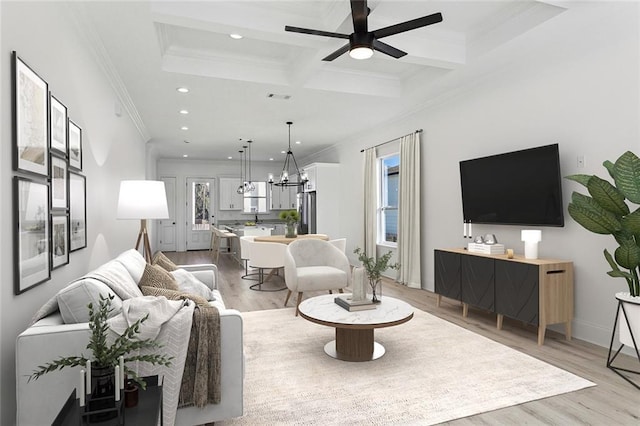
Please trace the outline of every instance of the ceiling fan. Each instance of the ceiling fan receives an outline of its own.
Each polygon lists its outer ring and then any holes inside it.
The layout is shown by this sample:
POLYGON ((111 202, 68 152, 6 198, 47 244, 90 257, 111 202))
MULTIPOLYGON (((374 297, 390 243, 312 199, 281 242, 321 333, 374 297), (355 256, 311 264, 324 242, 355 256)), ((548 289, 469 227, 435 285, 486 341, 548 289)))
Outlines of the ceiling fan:
POLYGON ((369 31, 367 19, 370 10, 367 6, 367 0, 350 0, 354 32, 349 35, 345 34, 289 26, 285 26, 285 31, 337 38, 348 39, 349 43, 324 58, 323 61, 331 61, 348 51, 351 57, 358 59, 369 59, 373 54, 374 49, 397 59, 408 54, 378 40, 385 37, 442 22, 441 12, 386 27, 373 31, 369 31))

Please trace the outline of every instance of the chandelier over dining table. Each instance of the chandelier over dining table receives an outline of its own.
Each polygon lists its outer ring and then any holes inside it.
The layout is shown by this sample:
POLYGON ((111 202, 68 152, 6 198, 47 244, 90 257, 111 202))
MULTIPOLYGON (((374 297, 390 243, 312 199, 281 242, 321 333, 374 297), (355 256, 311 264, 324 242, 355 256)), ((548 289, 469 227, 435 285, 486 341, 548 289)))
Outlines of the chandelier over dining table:
POLYGON ((274 177, 273 174, 269 174, 268 179, 268 183, 272 185, 283 187, 301 186, 308 182, 308 178, 303 169, 299 169, 291 148, 291 125, 294 123, 290 121, 285 123, 288 125, 288 150, 286 154, 285 161, 280 175, 277 181, 274 181, 274 177))

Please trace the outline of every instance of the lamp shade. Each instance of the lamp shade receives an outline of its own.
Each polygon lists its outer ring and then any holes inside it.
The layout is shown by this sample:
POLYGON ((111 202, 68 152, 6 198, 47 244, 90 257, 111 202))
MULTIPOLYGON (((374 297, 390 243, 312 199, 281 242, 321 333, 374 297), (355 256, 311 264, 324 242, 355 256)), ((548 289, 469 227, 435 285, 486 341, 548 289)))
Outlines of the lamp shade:
POLYGON ((522 230, 521 233, 521 241, 526 242, 534 242, 536 243, 541 241, 541 230, 522 230))
POLYGON ((160 181, 140 180, 129 180, 125 181, 121 181, 120 188, 117 211, 117 219, 165 219, 169 218, 168 208, 164 182, 160 181))

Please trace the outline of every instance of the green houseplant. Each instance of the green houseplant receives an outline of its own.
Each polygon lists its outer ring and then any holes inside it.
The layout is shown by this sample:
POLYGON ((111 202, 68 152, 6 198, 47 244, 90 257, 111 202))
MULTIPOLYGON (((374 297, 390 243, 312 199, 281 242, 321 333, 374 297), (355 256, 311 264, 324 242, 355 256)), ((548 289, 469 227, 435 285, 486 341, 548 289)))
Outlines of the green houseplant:
POLYGON ((372 292, 372 302, 377 303, 381 301, 378 298, 379 289, 381 285, 381 279, 382 273, 388 269, 399 269, 400 265, 399 263, 389 263, 393 253, 390 251, 378 258, 372 257, 368 257, 367 254, 358 247, 353 252, 358 255, 358 259, 362 264, 365 270, 372 292))
MULTIPOLYGON (((619 339, 621 343, 631 346, 635 345, 633 334, 636 340, 640 338, 640 208, 634 205, 640 204, 640 158, 628 150, 613 163, 607 160, 603 163, 614 183, 612 183, 595 175, 576 174, 566 177, 585 186, 590 195, 585 195, 574 191, 567 210, 573 219, 586 229, 597 234, 611 235, 618 245, 613 255, 604 248, 604 257, 612 269, 606 273, 613 278, 623 278, 627 284, 630 293, 616 293, 619 304, 618 317, 619 339)), ((608 360, 607 367, 617 370, 611 364, 615 357, 608 360)))
POLYGON ((92 373, 107 370, 112 372, 116 365, 119 365, 121 355, 125 361, 124 369, 126 375, 144 389, 147 384, 139 377, 135 371, 128 368, 126 363, 138 361, 159 365, 170 366, 172 358, 161 354, 152 354, 140 355, 138 350, 160 348, 159 344, 151 339, 140 340, 136 336, 140 331, 140 326, 148 319, 149 313, 125 329, 124 333, 114 339, 113 343, 109 344, 107 339, 109 327, 107 321, 109 313, 113 311, 111 304, 114 296, 110 295, 106 298, 101 295, 98 306, 94 307, 92 303, 88 303, 89 315, 89 325, 91 333, 86 348, 90 350, 92 354, 91 359, 83 354, 77 356, 61 357, 53 361, 40 366, 33 372, 29 379, 37 379, 45 374, 68 367, 85 366, 88 360, 91 360, 92 368, 92 373))
POLYGON ((285 221, 286 225, 286 230, 285 237, 290 238, 296 238, 296 229, 295 227, 299 220, 300 216, 297 210, 286 210, 279 213, 279 218, 285 221))
POLYGON ((573 219, 586 229, 597 234, 612 235, 618 245, 613 255, 605 248, 604 255, 612 270, 606 273, 612 277, 625 279, 632 297, 640 296, 640 210, 636 206, 632 212, 627 202, 640 205, 640 160, 633 152, 627 151, 618 158, 614 164, 609 161, 602 163, 615 183, 610 182, 595 175, 574 174, 566 178, 586 186, 589 196, 574 191, 568 207, 568 212, 573 219))

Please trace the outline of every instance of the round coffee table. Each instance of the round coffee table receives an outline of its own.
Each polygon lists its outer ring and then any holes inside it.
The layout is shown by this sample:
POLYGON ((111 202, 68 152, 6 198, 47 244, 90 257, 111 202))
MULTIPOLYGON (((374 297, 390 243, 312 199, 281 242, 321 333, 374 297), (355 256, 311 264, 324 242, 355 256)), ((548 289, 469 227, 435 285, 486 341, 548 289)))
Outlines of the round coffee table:
POLYGON ((336 328, 336 339, 326 344, 324 349, 327 354, 337 359, 348 361, 369 361, 377 359, 384 355, 385 349, 382 345, 374 341, 374 329, 398 325, 409 321, 413 316, 413 307, 406 302, 390 297, 384 296, 381 303, 377 305, 375 309, 350 312, 336 304, 334 300, 337 295, 330 294, 307 299, 299 305, 299 312, 302 317, 312 322, 336 328))

